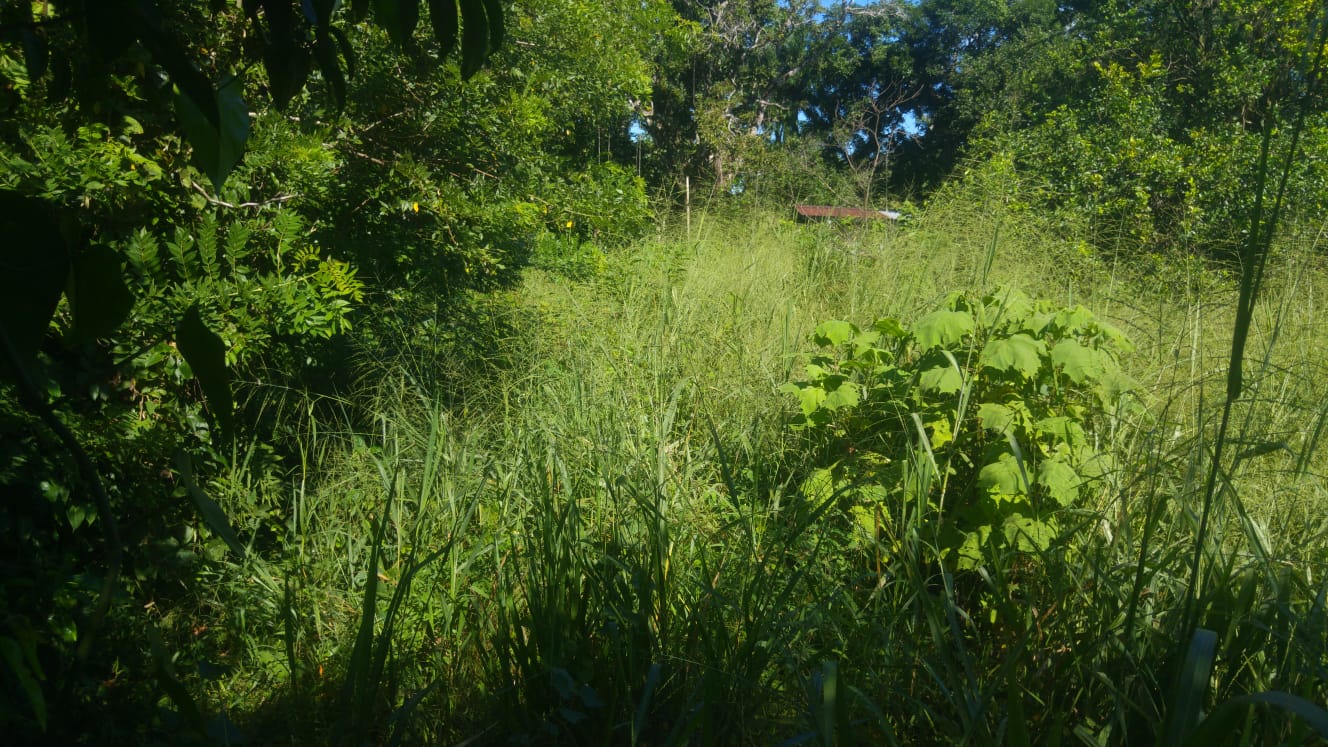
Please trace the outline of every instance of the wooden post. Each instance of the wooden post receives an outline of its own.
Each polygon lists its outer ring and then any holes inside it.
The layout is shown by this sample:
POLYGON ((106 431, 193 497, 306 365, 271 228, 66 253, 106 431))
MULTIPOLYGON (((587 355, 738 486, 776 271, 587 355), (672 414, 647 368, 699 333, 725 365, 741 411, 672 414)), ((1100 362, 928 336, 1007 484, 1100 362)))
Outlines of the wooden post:
POLYGON ((686 224, 687 236, 690 240, 690 176, 685 176, 685 206, 686 224))

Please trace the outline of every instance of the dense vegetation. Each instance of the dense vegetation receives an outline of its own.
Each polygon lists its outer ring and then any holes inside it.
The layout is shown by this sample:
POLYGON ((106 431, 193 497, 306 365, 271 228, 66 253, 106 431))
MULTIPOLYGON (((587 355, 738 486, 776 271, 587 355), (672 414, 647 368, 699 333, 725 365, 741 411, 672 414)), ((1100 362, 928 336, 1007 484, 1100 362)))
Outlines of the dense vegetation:
POLYGON ((1283 744, 1328 739, 1328 544, 1323 471, 1328 410, 1323 209, 1328 205, 1328 17, 1310 0, 1012 2, 757 0, 255 0, 182 3, 0 0, 0 533, 0 725, 15 743, 574 744, 1283 744), (903 209, 898 224, 793 223, 793 202, 903 209))

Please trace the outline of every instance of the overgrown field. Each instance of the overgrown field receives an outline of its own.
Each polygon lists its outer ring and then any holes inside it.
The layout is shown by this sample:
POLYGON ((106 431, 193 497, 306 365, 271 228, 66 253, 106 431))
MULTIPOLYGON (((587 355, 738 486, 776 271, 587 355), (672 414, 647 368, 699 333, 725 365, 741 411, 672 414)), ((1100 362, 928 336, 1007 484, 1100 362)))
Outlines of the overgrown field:
POLYGON ((260 743, 829 744, 1133 744, 1247 737, 1249 743, 1301 743, 1312 732, 1293 715, 1328 697, 1328 545, 1321 433, 1328 418, 1322 237, 1307 229, 1281 242, 1255 320, 1245 382, 1208 513, 1204 505, 1234 312, 1235 278, 1198 261, 1111 262, 976 186, 899 226, 802 225, 768 214, 696 215, 606 259, 586 281, 533 270, 517 290, 484 298, 464 325, 417 307, 360 344, 356 391, 343 401, 318 400, 249 383, 250 407, 266 407, 299 449, 298 470, 266 469, 262 449, 239 449, 233 473, 211 485, 250 550, 214 565, 193 596, 159 612, 178 680, 195 693, 212 730, 260 743), (1046 319, 1003 331, 1016 290, 1045 313, 1089 314, 1055 329, 1087 350, 1111 335, 1096 373, 1073 374, 1046 319), (813 381, 814 330, 824 344, 821 413, 801 407, 796 383, 813 381), (1003 368, 980 342, 1022 337, 1042 351, 1003 368), (937 310, 976 318, 976 329, 936 332, 937 310), (1197 533, 1209 513, 1193 600, 1186 606, 1197 533), (998 406, 1027 410, 1022 430, 993 421, 998 406), (848 343, 825 320, 852 322, 860 344, 848 343), (888 397, 873 395, 887 368, 899 373, 888 397), (1110 398, 1099 392, 1104 366, 1116 373, 1110 398), (980 461, 1013 467, 1005 482, 980 461), (1187 610, 1201 633, 1184 639, 1187 610), (930 370, 954 384, 924 385, 930 370))

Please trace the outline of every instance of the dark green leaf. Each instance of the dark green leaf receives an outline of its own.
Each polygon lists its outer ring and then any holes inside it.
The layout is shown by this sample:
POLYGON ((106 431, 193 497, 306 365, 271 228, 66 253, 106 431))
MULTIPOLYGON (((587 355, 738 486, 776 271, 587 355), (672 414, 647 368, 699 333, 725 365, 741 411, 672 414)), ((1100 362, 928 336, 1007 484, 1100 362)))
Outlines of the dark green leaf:
POLYGON ((429 23, 433 25, 433 35, 438 41, 438 45, 445 57, 452 53, 452 49, 457 46, 457 0, 429 0, 429 23))
POLYGON ((4 635, 0 640, 0 657, 23 693, 41 730, 45 732, 47 721, 47 710, 42 688, 38 680, 43 678, 39 663, 35 658, 25 656, 19 641, 4 635))
POLYGON ((1018 461, 1012 453, 1001 453, 997 461, 986 465, 979 471, 978 482, 979 486, 987 490, 989 494, 1008 497, 1027 495, 1023 471, 1018 461))
POLYGON ((186 313, 176 327, 176 342, 179 350, 189 364, 200 384, 210 410, 220 427, 224 437, 233 433, 233 403, 229 381, 230 373, 225 360, 225 346, 221 339, 203 324, 198 307, 196 303, 186 313))
POLYGON ((1264 705, 1279 709, 1302 720, 1318 733, 1321 740, 1328 740, 1328 712, 1321 707, 1298 696, 1280 691, 1269 691, 1234 697, 1221 703, 1205 718, 1191 735, 1185 744, 1200 747, 1222 743, 1228 736, 1237 732, 1246 717, 1250 705, 1264 705))
POLYGON ((484 0, 489 28, 489 46, 488 53, 492 54, 500 48, 504 40, 505 32, 503 13, 500 0, 484 0))
POLYGON ((25 64, 29 79, 34 81, 42 77, 47 70, 49 58, 49 51, 44 34, 38 34, 30 28, 24 28, 21 33, 25 64))
POLYGON ((347 91, 346 79, 342 72, 337 54, 337 44, 331 35, 326 33, 320 33, 316 42, 314 52, 322 76, 331 86, 336 106, 338 110, 345 106, 347 91))
POLYGON ((376 22, 388 32, 389 38, 396 44, 404 47, 411 45, 413 33, 419 19, 419 11, 418 0, 373 0, 373 7, 376 22))
MULTIPOLYGON (((0 326, 20 360, 26 365, 33 359, 46 333, 69 274, 69 260, 67 248, 54 213, 45 202, 9 191, 0 191, 0 236, 4 237, 0 254, 0 326)), ((6 364, 3 372, 12 375, 6 364)))
POLYGON ((1010 407, 997 403, 981 403, 978 410, 978 419, 982 428, 1004 432, 1015 423, 1016 414, 1010 407))
POLYGON ((220 113, 220 127, 214 127, 197 107, 193 99, 177 92, 175 99, 177 113, 192 148, 195 165, 209 178, 215 189, 220 190, 227 177, 242 157, 249 131, 248 109, 241 96, 241 86, 238 79, 231 78, 223 83, 214 93, 214 105, 220 113))
POLYGON ((228 517, 219 504, 208 495, 197 483, 192 471, 192 463, 187 453, 177 449, 174 460, 182 482, 205 524, 213 534, 221 538, 238 558, 243 558, 246 553, 246 548, 232 527, 228 517))
POLYGON ((133 296, 124 282, 122 266, 116 253, 107 246, 95 246, 82 253, 75 259, 67 289, 67 293, 73 315, 73 325, 68 338, 71 343, 82 343, 108 336, 118 328, 128 314, 133 304, 133 296))
POLYGON ((296 32, 296 20, 288 0, 260 0, 269 29, 263 49, 264 66, 267 71, 271 97, 278 108, 284 108, 303 88, 309 72, 309 54, 303 41, 296 32))
POLYGON ((488 35, 488 24, 483 0, 460 0, 462 20, 461 59, 461 71, 463 79, 468 79, 480 69, 487 55, 488 35))
POLYGON ((1216 654, 1217 634, 1211 630, 1200 628, 1194 631, 1184 659, 1173 686, 1167 720, 1164 744, 1182 744, 1192 733, 1200 722, 1204 701, 1210 686, 1210 680, 1216 654))
POLYGON ((354 48, 343 30, 337 27, 331 27, 327 30, 336 40, 340 52, 346 61, 347 71, 347 77, 354 79, 356 72, 356 58, 354 48))

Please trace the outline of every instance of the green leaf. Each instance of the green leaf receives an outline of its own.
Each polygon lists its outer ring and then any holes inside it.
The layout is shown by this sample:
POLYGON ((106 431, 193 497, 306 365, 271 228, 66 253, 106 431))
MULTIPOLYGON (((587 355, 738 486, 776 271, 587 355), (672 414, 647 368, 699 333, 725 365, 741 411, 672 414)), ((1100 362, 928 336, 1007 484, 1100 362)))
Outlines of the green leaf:
POLYGON ((1214 631, 1198 627, 1194 632, 1173 686, 1163 744, 1181 744, 1190 736, 1200 722, 1204 701, 1211 684, 1210 679, 1216 655, 1217 635, 1214 631))
POLYGON ((25 656, 23 648, 18 641, 4 635, 0 640, 0 656, 26 698, 41 731, 45 732, 47 724, 47 710, 43 692, 39 680, 44 679, 39 662, 35 657, 25 656))
POLYGON ((233 433, 233 403, 230 386, 230 373, 225 360, 225 345, 219 337, 205 326, 201 319, 199 307, 196 303, 185 314, 176 327, 176 342, 179 350, 189 364, 202 389, 210 411, 220 427, 224 438, 233 433))
POLYGON ((884 318, 876 321, 873 325, 873 329, 881 335, 892 337, 896 339, 902 339, 906 337, 908 333, 900 323, 900 322, 892 318, 884 318))
POLYGON ((833 411, 845 408, 852 408, 857 406, 859 402, 859 396, 858 387, 855 383, 841 379, 833 389, 827 389, 825 397, 821 405, 825 409, 833 411))
POLYGON ((1045 522, 1027 517, 1019 513, 1012 513, 1002 521, 1002 530, 1008 544, 1014 547, 1020 552, 1033 553, 1045 551, 1055 539, 1055 530, 1045 522))
POLYGON ((1250 705, 1262 705, 1279 709, 1303 721, 1319 734, 1320 739, 1328 742, 1328 712, 1321 707, 1298 696, 1281 691, 1265 691, 1231 698, 1217 705, 1185 742, 1186 746, 1201 747, 1221 743, 1238 729, 1246 717, 1250 705))
POLYGON ((205 524, 216 536, 220 537, 237 557, 241 559, 246 555, 246 548, 233 529, 226 513, 197 483, 192 472, 192 463, 187 453, 177 449, 174 460, 182 482, 205 524))
POLYGON ((403 47, 411 45, 414 30, 419 20, 419 11, 418 0, 374 0, 373 5, 375 22, 386 30, 393 43, 403 47))
POLYGON ((952 394, 957 392, 962 388, 964 381, 961 372, 952 365, 943 365, 924 370, 919 375, 919 386, 926 391, 933 391, 945 394, 952 394))
POLYGON ((1034 379, 1041 366, 1042 358, 1046 353, 1046 344, 1022 333, 1005 338, 992 339, 985 345, 979 357, 980 364, 991 369, 1004 372, 1015 371, 1027 380, 1034 379))
POLYGON ((942 309, 925 315, 914 324, 913 331, 914 337, 923 351, 935 347, 949 347, 955 345, 974 332, 975 326, 973 318, 968 312, 942 309))
POLYGON ((803 415, 809 417, 819 409, 826 396, 825 390, 818 386, 808 385, 786 384, 780 390, 794 394, 799 398, 799 402, 803 415))
POLYGON ((996 403, 981 403, 978 409, 978 419, 982 428, 1004 432, 1014 424, 1016 417, 1015 411, 1004 405, 996 403))
POLYGON ((1092 312, 1081 305, 1061 309, 1054 318, 1053 325, 1060 336, 1067 336, 1087 333, 1088 329, 1096 320, 1092 312))
POLYGON ((73 318, 73 326, 69 335, 70 342, 81 343, 108 336, 115 331, 127 316, 133 304, 133 297, 124 281, 122 268, 116 253, 107 246, 95 246, 84 252, 75 260, 67 291, 73 318))
POLYGON ((209 178, 216 190, 220 190, 228 176, 242 157, 249 133, 248 108, 241 96, 241 86, 237 78, 231 78, 216 88, 214 100, 220 123, 215 126, 191 98, 180 93, 178 89, 175 98, 177 116, 192 147, 194 164, 209 178))
POLYGON ((320 33, 317 37, 314 48, 314 56, 324 79, 328 82, 332 90, 337 110, 344 108, 347 94, 347 84, 345 76, 342 72, 339 59, 337 54, 338 44, 330 33, 320 33))
POLYGON ((461 63, 462 80, 468 79, 478 71, 487 57, 489 36, 486 10, 483 0, 459 0, 462 18, 461 63))
POLYGON ((1049 496, 1062 506, 1071 506, 1077 502, 1079 497, 1079 486, 1082 481, 1080 476, 1074 468, 1068 464, 1053 458, 1049 458, 1042 461, 1039 465, 1036 482, 1044 488, 1049 496))
POLYGON ((820 323, 814 331, 813 339, 819 346, 838 346, 852 339, 858 332, 858 327, 846 321, 833 320, 820 323))
POLYGON ((500 0, 484 0, 489 30, 488 52, 491 54, 497 51, 502 45, 505 35, 504 20, 500 0))
POLYGON ((1054 365, 1060 368, 1071 381, 1077 384, 1083 384, 1098 377, 1103 373, 1102 354, 1098 351, 1084 346, 1073 339, 1063 339, 1054 345, 1049 354, 1054 365))
POLYGON ((993 496, 1008 497, 1017 497, 1027 495, 1023 471, 1013 454, 1002 452, 996 462, 985 465, 979 472, 978 485, 993 496))
POLYGON ((1034 430, 1040 435, 1047 435, 1072 448, 1078 448, 1087 444, 1087 436, 1080 422, 1068 416, 1054 416, 1037 421, 1034 425, 1034 430))
POLYGON ((833 471, 836 464, 830 467, 814 470, 802 484, 802 493, 807 500, 814 504, 821 504, 833 497, 836 487, 833 471))
POLYGON ((450 54, 456 44, 459 26, 456 0, 429 0, 430 21, 433 27, 435 36, 439 43, 442 56, 450 54))
MULTIPOLYGON (((30 364, 44 339, 69 274, 69 255, 55 215, 47 203, 9 191, 0 191, 0 236, 4 237, 0 250, 0 328, 23 366, 30 364)), ((0 363, 0 372, 15 376, 6 363, 0 363)))

